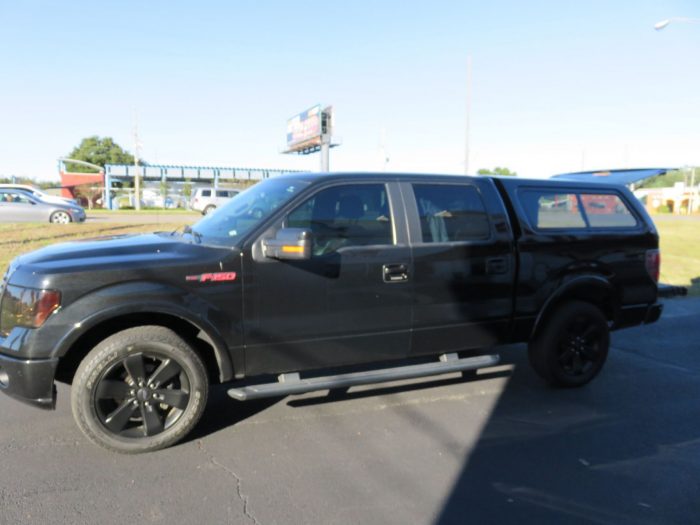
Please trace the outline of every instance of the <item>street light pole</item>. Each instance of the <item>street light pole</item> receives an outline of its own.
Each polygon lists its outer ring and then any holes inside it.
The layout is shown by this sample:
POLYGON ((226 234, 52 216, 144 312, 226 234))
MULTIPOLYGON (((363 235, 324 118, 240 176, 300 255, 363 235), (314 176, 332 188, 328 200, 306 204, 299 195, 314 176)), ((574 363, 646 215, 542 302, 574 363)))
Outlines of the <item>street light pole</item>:
POLYGON ((466 91, 466 119, 465 129, 466 133, 465 138, 465 175, 469 175, 470 171, 470 124, 471 102, 471 85, 472 81, 471 77, 472 61, 471 55, 467 55, 467 68, 466 91))
POLYGON ((140 144, 138 136, 138 116, 135 111, 134 116, 134 167, 135 171, 134 178, 134 187, 135 197, 134 204, 135 210, 140 211, 141 207, 140 198, 141 193, 139 171, 139 152, 140 144))

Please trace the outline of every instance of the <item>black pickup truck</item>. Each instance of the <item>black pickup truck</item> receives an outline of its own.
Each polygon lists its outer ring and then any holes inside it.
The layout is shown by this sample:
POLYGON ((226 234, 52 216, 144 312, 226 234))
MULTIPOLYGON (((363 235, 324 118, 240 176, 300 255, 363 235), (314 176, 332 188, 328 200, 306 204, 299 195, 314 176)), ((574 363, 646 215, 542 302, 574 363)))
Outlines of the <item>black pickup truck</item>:
POLYGON ((40 407, 53 408, 56 400, 55 380, 71 383, 72 410, 79 428, 94 442, 114 451, 135 453, 167 447, 185 436, 196 424, 205 407, 210 382, 231 383, 229 395, 240 400, 467 370, 496 364, 498 356, 474 351, 505 343, 529 342, 529 358, 536 372, 552 385, 570 387, 584 385, 600 372, 608 352, 610 330, 657 321, 662 311, 657 301, 659 268, 658 233, 642 206, 623 185, 572 180, 378 174, 298 174, 267 179, 233 198, 230 203, 183 231, 112 237, 54 245, 14 259, 0 285, 0 389, 11 396, 40 407))

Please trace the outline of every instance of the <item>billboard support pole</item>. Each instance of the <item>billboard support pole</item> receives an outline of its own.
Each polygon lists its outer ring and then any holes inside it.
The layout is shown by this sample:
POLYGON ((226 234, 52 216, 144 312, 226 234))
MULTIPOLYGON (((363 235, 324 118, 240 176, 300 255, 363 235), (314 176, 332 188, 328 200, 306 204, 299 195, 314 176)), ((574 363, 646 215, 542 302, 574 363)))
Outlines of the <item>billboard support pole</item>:
POLYGON ((321 143, 320 160, 320 172, 329 172, 329 164, 330 142, 330 137, 327 135, 323 135, 321 143))

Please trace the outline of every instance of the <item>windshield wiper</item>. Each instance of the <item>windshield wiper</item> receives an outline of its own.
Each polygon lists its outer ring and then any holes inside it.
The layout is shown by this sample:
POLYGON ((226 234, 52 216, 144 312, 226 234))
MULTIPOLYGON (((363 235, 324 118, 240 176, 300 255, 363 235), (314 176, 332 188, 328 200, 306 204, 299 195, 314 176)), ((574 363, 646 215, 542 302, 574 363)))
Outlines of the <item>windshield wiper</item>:
POLYGON ((188 233, 187 230, 189 227, 188 225, 184 225, 182 226, 177 228, 171 232, 170 231, 170 236, 174 236, 178 234, 182 229, 183 233, 183 234, 188 233))
MULTIPOLYGON (((202 244, 202 234, 192 229, 190 225, 185 225, 182 229, 183 235, 189 234, 193 236, 198 244, 202 244)), ((172 232, 172 235, 174 235, 181 229, 179 228, 172 232)))

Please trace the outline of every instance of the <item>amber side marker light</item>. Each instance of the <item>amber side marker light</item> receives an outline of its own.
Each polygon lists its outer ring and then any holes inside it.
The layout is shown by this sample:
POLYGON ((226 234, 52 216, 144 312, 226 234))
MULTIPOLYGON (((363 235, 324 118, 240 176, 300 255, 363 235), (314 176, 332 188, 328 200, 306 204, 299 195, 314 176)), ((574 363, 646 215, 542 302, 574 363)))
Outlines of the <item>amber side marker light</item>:
POLYGON ((8 285, 4 290, 0 312, 0 332, 5 337, 16 325, 31 328, 37 328, 43 325, 50 315, 60 307, 61 295, 59 291, 26 288, 13 285, 8 285))
POLYGON ((60 292, 52 290, 43 290, 39 292, 39 297, 35 304, 33 320, 33 327, 39 327, 44 324, 44 323, 53 312, 60 307, 61 297, 60 292))
POLYGON ((304 247, 300 246, 299 246, 286 245, 282 246, 282 252, 287 253, 303 253, 304 251, 304 247))

